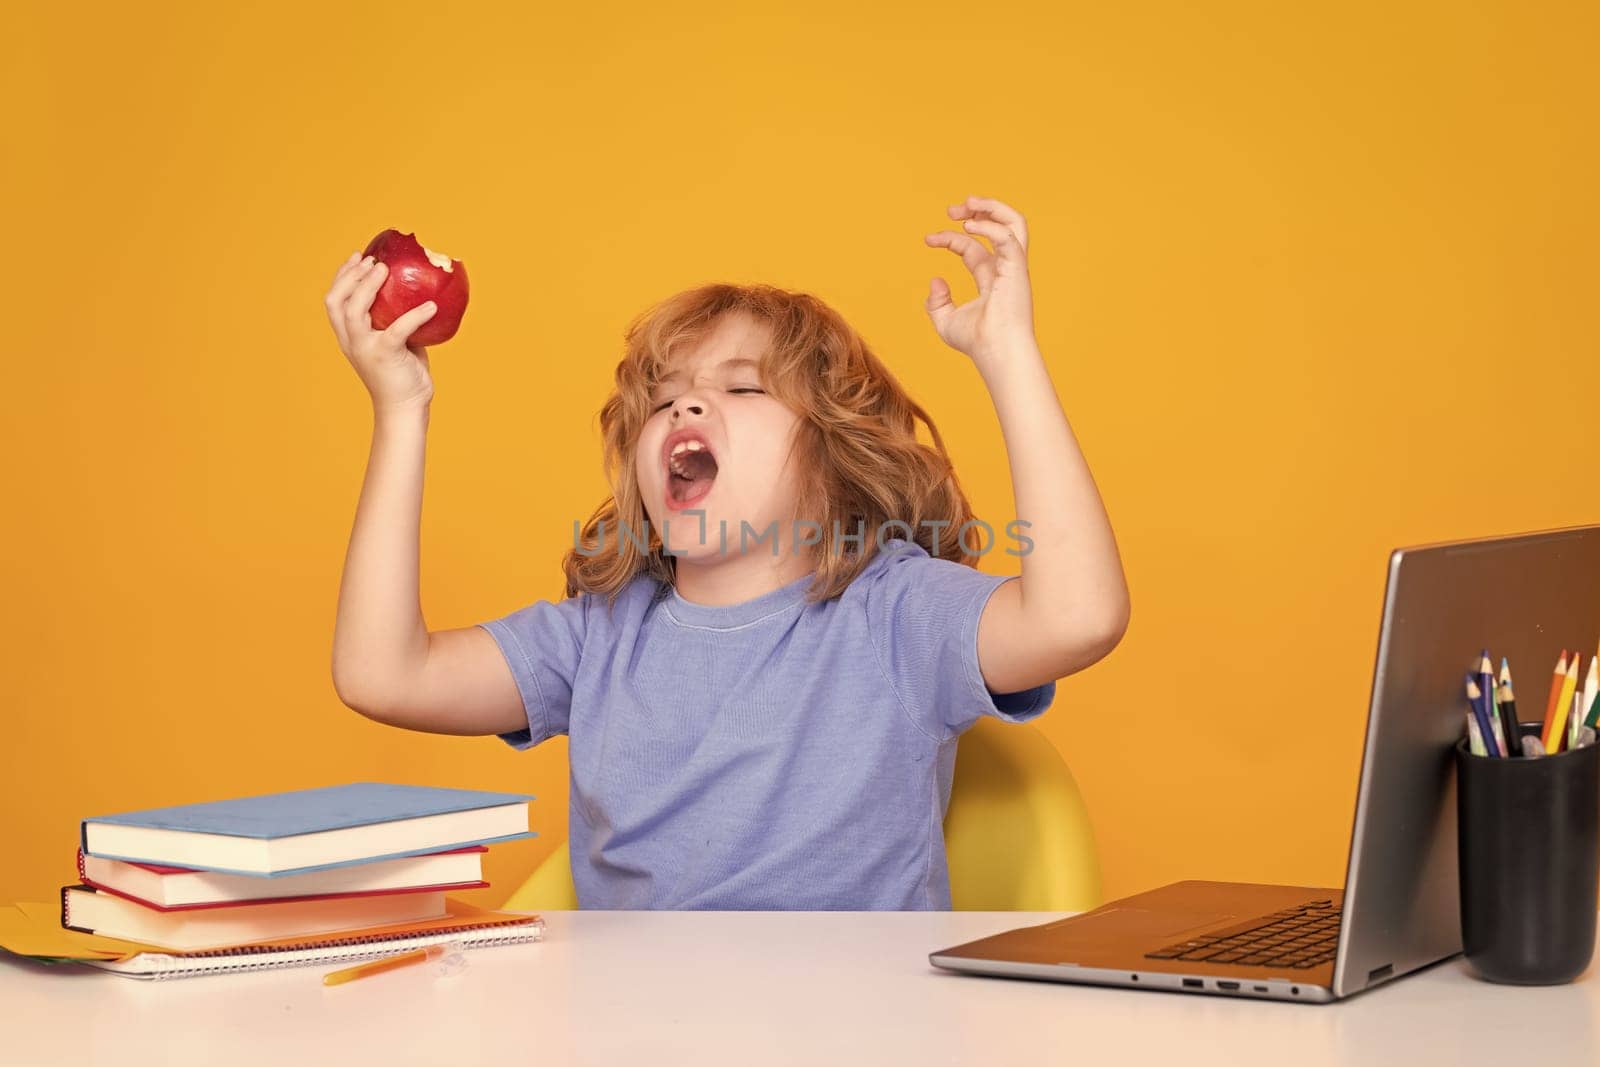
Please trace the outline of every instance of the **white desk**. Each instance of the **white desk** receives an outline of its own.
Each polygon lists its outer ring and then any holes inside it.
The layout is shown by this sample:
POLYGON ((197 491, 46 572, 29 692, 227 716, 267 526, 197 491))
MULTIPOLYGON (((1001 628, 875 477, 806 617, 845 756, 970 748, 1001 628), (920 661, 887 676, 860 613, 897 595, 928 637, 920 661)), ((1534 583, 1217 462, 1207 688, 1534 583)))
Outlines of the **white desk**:
POLYGON ((47 966, 0 954, 0 1061, 8 1065, 183 1063, 304 1067, 324 1063, 705 1065, 842 1064, 1297 1064, 1593 1064, 1600 1053, 1600 985, 1593 968, 1574 985, 1534 988, 1496 986, 1471 978, 1460 956, 1349 1000, 1323 1005, 1265 1002, 1206 995, 1109 989, 948 973, 927 963, 928 952, 1013 927, 1051 921, 1068 913, 547 911, 543 942, 472 950, 463 973, 436 979, 422 964, 336 987, 321 986, 322 966, 151 982, 120 977, 76 965, 47 966))

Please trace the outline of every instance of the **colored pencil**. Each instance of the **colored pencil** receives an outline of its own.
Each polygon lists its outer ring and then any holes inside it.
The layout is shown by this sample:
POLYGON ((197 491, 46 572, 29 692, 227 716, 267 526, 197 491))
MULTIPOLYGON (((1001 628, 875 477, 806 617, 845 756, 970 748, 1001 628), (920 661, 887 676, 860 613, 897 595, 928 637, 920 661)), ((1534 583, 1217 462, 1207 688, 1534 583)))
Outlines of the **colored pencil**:
POLYGON ((1473 755, 1483 756, 1487 754, 1483 739, 1473 710, 1469 710, 1465 713, 1469 743, 1469 750, 1473 755))
MULTIPOLYGON (((1597 690, 1596 694, 1588 703, 1588 709, 1585 719, 1585 725, 1600 728, 1600 690, 1597 690)), ((1600 646, 1597 646, 1596 658, 1600 660, 1600 646)))
POLYGON ((1567 670, 1567 650, 1563 649, 1552 679, 1540 739, 1548 753, 1550 733, 1567 670))
POLYGON ((1498 750, 1494 741, 1494 732, 1491 721, 1486 695, 1482 693, 1473 674, 1469 671, 1465 673, 1466 685, 1466 694, 1487 754, 1491 756, 1502 756, 1503 752, 1498 750))
POLYGON ((1549 736, 1545 738, 1545 746, 1547 754, 1553 754, 1561 750, 1565 737, 1567 719, 1577 682, 1579 655, 1575 652, 1558 695, 1558 703, 1551 726, 1549 736))
POLYGON ((1594 714, 1593 710, 1597 699, 1600 695, 1600 656, 1591 657, 1586 679, 1579 702, 1580 713, 1579 717, 1582 725, 1593 725, 1589 718, 1594 714))
POLYGON ((1509 726, 1504 722, 1499 706, 1497 689, 1494 682, 1492 662, 1487 649, 1483 649, 1478 666, 1479 687, 1485 695, 1490 712, 1490 720, 1501 756, 1511 757, 1517 753, 1512 749, 1518 744, 1515 726, 1509 726))
POLYGON ((1581 701, 1581 694, 1575 691, 1573 695, 1572 707, 1569 714, 1565 748, 1569 750, 1577 747, 1578 739, 1583 723, 1583 717, 1581 701))
POLYGON ((1506 746, 1506 732, 1501 727, 1498 707, 1494 707, 1494 666, 1490 661, 1490 649, 1485 648, 1478 658, 1477 666, 1478 678, 1478 691, 1483 694, 1483 705, 1490 713, 1490 728, 1494 735, 1494 745, 1501 755, 1510 755, 1510 751, 1506 746))
POLYGON ((1509 742, 1512 755, 1521 758, 1524 754, 1521 742, 1521 734, 1517 714, 1511 674, 1508 661, 1503 655, 1497 696, 1500 713, 1504 720, 1504 729, 1510 732, 1511 738, 1509 742))
POLYGON ((1497 711, 1490 699, 1484 699, 1484 703, 1489 705, 1487 718, 1490 724, 1496 750, 1498 756, 1508 756, 1509 754, 1502 724, 1497 711))

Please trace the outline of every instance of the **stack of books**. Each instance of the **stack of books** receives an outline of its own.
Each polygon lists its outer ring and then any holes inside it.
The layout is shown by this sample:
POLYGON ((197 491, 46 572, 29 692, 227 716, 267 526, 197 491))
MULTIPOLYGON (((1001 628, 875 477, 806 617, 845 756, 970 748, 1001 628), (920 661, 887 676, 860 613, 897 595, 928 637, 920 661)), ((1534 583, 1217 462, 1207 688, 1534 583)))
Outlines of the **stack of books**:
POLYGON ((364 782, 91 817, 82 820, 77 861, 80 884, 61 887, 62 927, 179 952, 218 950, 404 924, 423 928, 436 919, 445 928, 462 909, 448 907, 446 891, 488 887, 480 864, 489 844, 536 836, 526 828, 528 795, 364 782))

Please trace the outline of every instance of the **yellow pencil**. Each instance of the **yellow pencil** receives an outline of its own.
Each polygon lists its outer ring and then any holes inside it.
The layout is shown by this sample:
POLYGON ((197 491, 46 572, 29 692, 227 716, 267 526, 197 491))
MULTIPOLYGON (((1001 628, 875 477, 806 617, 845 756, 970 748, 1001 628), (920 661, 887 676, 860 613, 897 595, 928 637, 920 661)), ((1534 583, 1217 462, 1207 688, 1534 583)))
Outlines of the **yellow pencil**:
POLYGON ((1562 749, 1567 717, 1569 713, 1577 683, 1578 665, 1581 655, 1574 653, 1558 697, 1557 705, 1549 734, 1544 741, 1547 754, 1554 754, 1562 749))
POLYGON ((323 985, 335 985, 417 963, 438 958, 444 954, 450 946, 446 942, 403 952, 347 968, 326 973, 323 977, 323 985))

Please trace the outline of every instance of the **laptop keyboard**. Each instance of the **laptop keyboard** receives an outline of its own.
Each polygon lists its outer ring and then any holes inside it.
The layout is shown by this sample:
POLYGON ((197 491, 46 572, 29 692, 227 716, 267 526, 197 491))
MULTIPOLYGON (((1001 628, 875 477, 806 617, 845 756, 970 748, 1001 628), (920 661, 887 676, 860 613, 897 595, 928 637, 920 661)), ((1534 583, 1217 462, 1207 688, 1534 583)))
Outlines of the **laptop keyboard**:
POLYGON ((1320 900, 1251 919, 1232 927, 1178 943, 1145 954, 1147 958, 1238 964, 1242 966, 1273 966, 1296 969, 1306 969, 1334 959, 1340 919, 1340 908, 1330 900, 1320 900))

